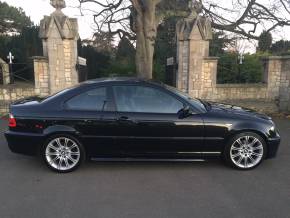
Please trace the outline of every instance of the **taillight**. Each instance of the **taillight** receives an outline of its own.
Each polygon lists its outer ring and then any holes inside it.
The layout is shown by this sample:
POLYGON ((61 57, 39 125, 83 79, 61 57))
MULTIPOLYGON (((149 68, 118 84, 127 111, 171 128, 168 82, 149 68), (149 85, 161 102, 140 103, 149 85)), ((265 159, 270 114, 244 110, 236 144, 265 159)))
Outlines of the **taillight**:
POLYGON ((16 120, 12 114, 9 114, 9 127, 13 128, 17 126, 16 120))

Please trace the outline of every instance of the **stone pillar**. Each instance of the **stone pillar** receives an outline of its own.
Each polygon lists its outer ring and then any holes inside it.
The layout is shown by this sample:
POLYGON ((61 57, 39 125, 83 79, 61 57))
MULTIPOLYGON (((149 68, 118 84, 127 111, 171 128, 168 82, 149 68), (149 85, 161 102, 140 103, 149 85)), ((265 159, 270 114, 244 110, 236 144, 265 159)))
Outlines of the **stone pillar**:
POLYGON ((279 94, 280 98, 279 103, 279 107, 281 111, 290 111, 290 56, 283 56, 285 57, 281 57, 281 76, 279 94))
POLYGON ((271 57, 264 58, 263 61, 265 65, 265 74, 267 85, 267 98, 273 100, 275 100, 278 104, 280 110, 283 111, 289 111, 290 109, 290 56, 269 56, 271 57))
POLYGON ((201 80, 201 90, 199 96, 195 96, 195 97, 199 97, 203 99, 212 100, 214 100, 217 96, 216 83, 217 85, 217 70, 218 58, 216 57, 207 57, 206 59, 205 57, 202 63, 201 80))
POLYGON ((0 68, 2 79, 1 77, 1 81, 3 84, 4 85, 10 84, 10 80, 9 65, 4 61, 0 58, 0 66, 1 70, 0 68))
POLYGON ((42 96, 46 96, 50 94, 50 86, 49 88, 50 83, 49 78, 48 63, 48 59, 45 57, 33 57, 33 62, 35 77, 35 91, 36 95, 42 96))
POLYGON ((47 59, 48 63, 48 88, 50 94, 54 93, 58 91, 76 84, 79 82, 78 75, 76 68, 77 62, 77 41, 79 37, 78 32, 78 28, 77 19, 69 18, 60 10, 66 6, 64 0, 51 0, 51 5, 57 9, 49 16, 45 16, 40 25, 40 37, 43 42, 43 49, 44 55, 47 59))
MULTIPOLYGON (((176 27, 177 37, 177 61, 178 65, 177 82, 177 88, 183 91, 188 93, 194 97, 200 97, 202 93, 202 89, 205 75, 203 75, 204 71, 204 60, 208 58, 209 54, 209 40, 212 39, 212 30, 210 21, 207 18, 199 16, 197 13, 192 13, 188 18, 183 19, 178 22, 176 27)), ((216 70, 216 65, 211 68, 216 70)), ((216 64, 218 62, 213 62, 216 64)))

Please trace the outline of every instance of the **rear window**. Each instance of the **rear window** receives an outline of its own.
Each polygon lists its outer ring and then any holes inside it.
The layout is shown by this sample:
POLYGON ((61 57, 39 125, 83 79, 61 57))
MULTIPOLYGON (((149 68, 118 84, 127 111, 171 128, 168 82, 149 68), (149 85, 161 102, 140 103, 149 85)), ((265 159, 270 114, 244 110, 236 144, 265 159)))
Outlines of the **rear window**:
POLYGON ((107 88, 105 87, 101 87, 99 88, 93 89, 80 94, 72 98, 66 102, 66 109, 73 110, 78 110, 97 111, 102 111, 107 110, 107 101, 108 103, 107 96, 107 88))
POLYGON ((42 99, 41 103, 42 102, 48 101, 63 94, 69 91, 75 87, 71 87, 73 88, 68 88, 63 90, 56 93, 43 98, 42 99))

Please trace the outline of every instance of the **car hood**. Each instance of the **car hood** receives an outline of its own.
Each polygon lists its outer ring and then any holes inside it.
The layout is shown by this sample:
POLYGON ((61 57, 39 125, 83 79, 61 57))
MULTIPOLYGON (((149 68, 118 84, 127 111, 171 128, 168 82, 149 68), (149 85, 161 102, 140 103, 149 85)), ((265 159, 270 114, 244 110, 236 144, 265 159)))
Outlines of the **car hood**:
POLYGON ((271 117, 261 113, 259 113, 251 109, 233 105, 229 104, 213 102, 210 102, 211 110, 216 112, 220 111, 237 115, 241 116, 245 116, 254 118, 258 118, 266 120, 271 120, 271 117))

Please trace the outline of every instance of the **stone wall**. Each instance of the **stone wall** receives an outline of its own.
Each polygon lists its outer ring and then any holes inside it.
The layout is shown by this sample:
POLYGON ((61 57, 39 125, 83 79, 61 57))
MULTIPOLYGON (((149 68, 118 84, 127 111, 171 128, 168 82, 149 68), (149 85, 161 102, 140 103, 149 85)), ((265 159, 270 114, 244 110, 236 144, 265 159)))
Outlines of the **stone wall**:
MULTIPOLYGON (((286 56, 281 57, 275 56, 262 59, 265 68, 264 77, 264 82, 255 84, 217 84, 217 67, 218 59, 209 57, 203 59, 201 75, 200 79, 197 81, 193 79, 189 81, 192 85, 187 87, 192 87, 188 92, 191 96, 212 101, 217 101, 230 103, 232 102, 240 104, 242 106, 246 104, 250 107, 257 109, 256 104, 260 105, 260 110, 265 112, 288 111, 290 110, 290 57, 286 56), (246 102, 253 102, 252 106, 246 102), (263 106, 264 104, 268 106, 263 106)), ((190 77, 194 79, 194 76, 190 77)))
POLYGON ((35 96, 36 95, 34 86, 33 84, 21 83, 17 82, 19 83, 11 85, 6 85, 0 86, 0 114, 7 113, 9 109, 9 105, 14 101, 27 97, 35 96))
POLYGON ((278 57, 269 57, 263 59, 264 70, 263 83, 255 84, 217 84, 217 70, 218 58, 213 57, 209 57, 209 42, 212 38, 212 34, 211 21, 207 18, 200 15, 197 11, 192 17, 192 15, 177 22, 176 28, 177 38, 177 59, 178 71, 176 77, 176 85, 179 90, 189 93, 193 97, 212 101, 229 102, 234 102, 241 104, 252 102, 248 106, 255 108, 260 104, 260 110, 267 108, 272 112, 280 110, 283 111, 290 111, 290 56, 278 57))

